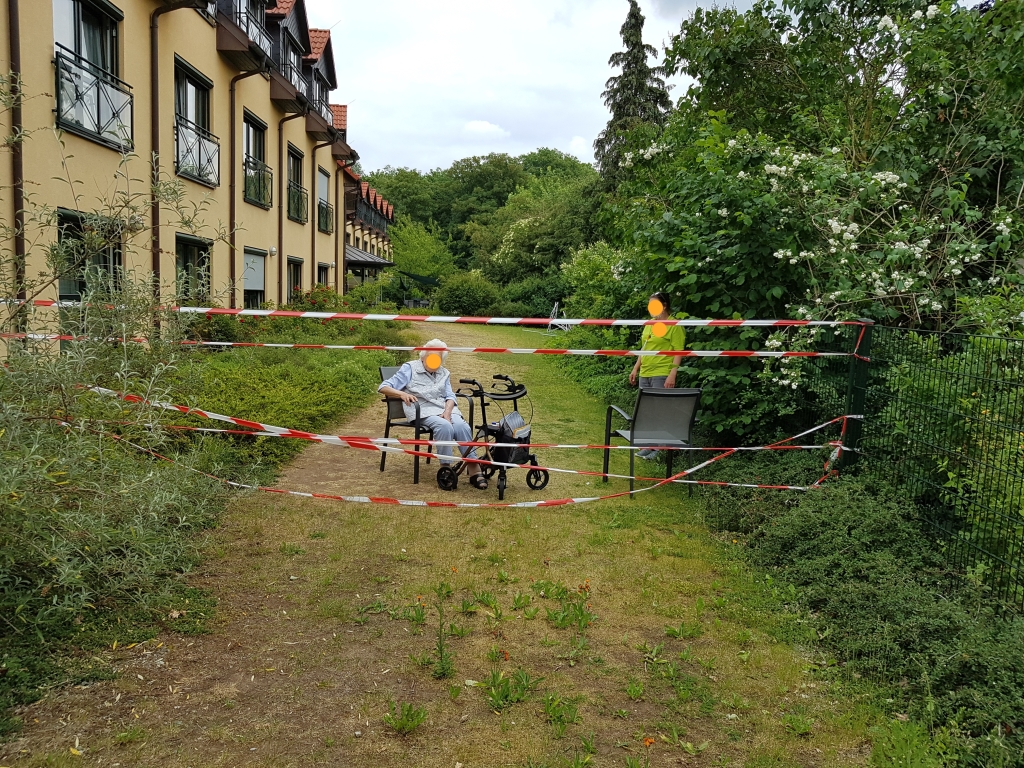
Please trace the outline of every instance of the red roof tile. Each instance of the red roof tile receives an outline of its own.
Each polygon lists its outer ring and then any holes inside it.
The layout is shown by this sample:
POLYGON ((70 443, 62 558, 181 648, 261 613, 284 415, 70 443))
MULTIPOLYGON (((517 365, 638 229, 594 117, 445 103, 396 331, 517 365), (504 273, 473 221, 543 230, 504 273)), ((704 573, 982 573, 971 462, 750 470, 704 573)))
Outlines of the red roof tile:
POLYGON ((369 183, 365 181, 361 181, 361 192, 363 197, 366 198, 368 195, 369 183))
POLYGON ((347 105, 334 105, 330 105, 333 116, 333 127, 339 130, 343 130, 347 129, 347 105))
POLYGON ((276 6, 272 8, 267 8, 266 13, 269 16, 278 17, 278 16, 282 17, 287 15, 295 4, 296 0, 277 0, 276 6))
POLYGON ((388 206, 388 216, 389 218, 393 218, 394 212, 394 205, 389 203, 388 206))
POLYGON ((304 57, 307 61, 316 61, 320 59, 330 39, 330 30, 312 29, 312 27, 309 31, 311 54, 304 57))
POLYGON ((345 162, 338 161, 338 165, 342 168, 346 175, 352 179, 358 181, 361 179, 361 176, 353 171, 351 169, 345 162))

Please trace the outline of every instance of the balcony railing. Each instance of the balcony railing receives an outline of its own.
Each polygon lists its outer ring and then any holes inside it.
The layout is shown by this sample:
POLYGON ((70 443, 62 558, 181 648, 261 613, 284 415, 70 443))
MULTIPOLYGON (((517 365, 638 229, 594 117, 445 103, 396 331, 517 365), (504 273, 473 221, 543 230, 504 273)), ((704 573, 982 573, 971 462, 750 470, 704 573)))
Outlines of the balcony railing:
POLYGON ((205 129, 179 115, 176 119, 175 129, 176 143, 176 173, 208 186, 215 187, 220 185, 219 168, 220 147, 218 138, 205 129))
POLYGON ((86 136, 119 150, 130 150, 133 146, 133 97, 130 86, 112 74, 103 70, 80 56, 58 44, 55 56, 57 107, 57 123, 60 128, 86 136))
POLYGON ((357 200, 356 209, 356 219, 370 226, 383 234, 387 234, 389 222, 381 213, 360 198, 357 200))
POLYGON ((289 181, 287 193, 288 193, 288 217, 293 220, 298 222, 304 224, 308 221, 308 193, 300 184, 294 181, 289 181))
POLYGON ((246 202, 268 209, 273 206, 273 171, 263 162, 250 156, 246 156, 244 162, 244 198, 246 202))
POLYGON ((285 61, 281 66, 281 71, 284 77, 295 87, 296 91, 304 97, 308 98, 309 90, 309 85, 299 69, 291 62, 285 61))
POLYGON ((272 57, 273 47, 273 40, 260 19, 246 7, 236 8, 235 20, 239 27, 244 31, 251 42, 256 44, 268 57, 272 57))
POLYGON ((331 204, 323 200, 318 200, 318 228, 320 232, 327 234, 333 234, 334 230, 334 209, 331 204))
POLYGON ((327 101, 322 99, 320 100, 316 100, 314 106, 321 116, 327 121, 328 125, 333 126, 333 114, 327 101))

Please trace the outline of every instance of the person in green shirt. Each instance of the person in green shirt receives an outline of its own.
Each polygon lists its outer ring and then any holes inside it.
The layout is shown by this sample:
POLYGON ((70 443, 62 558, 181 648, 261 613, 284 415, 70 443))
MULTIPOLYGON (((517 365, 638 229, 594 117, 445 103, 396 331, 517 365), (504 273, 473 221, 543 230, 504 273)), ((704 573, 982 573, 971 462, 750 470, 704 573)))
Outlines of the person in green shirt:
MULTIPOLYGON (((682 356, 653 355, 638 357, 629 377, 630 384, 642 388, 675 388, 678 369, 682 361, 682 356)), ((642 332, 641 350, 682 351, 685 347, 685 330, 682 326, 674 325, 663 326, 664 334, 660 336, 655 334, 656 325, 645 325, 642 332)), ((669 297, 665 292, 657 292, 651 295, 649 306, 656 308, 660 305, 661 312, 654 314, 654 320, 667 320, 670 314, 669 297)), ((653 459, 658 452, 645 449, 636 453, 640 458, 653 459)))

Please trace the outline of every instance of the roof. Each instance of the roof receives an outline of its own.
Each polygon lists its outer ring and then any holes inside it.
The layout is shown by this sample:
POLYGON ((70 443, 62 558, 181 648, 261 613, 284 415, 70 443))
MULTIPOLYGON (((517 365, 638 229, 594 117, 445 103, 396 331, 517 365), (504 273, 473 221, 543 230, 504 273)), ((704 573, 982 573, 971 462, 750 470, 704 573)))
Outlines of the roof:
POLYGON ((333 115, 333 128, 340 130, 347 130, 347 105, 333 105, 329 105, 333 115))
POLYGON ((339 160, 339 166, 341 166, 346 175, 355 181, 359 181, 361 178, 361 176, 353 171, 348 165, 343 163, 339 160))
POLYGON ((284 17, 290 12, 296 1, 297 0, 277 0, 276 6, 266 8, 266 15, 276 17, 279 16, 284 17))
POLYGON ((330 40, 330 30, 314 29, 309 29, 311 53, 305 57, 306 60, 313 61, 319 60, 327 46, 330 40))
POLYGON ((364 197, 366 197, 369 189, 369 183, 365 181, 361 181, 361 192, 364 197))
POLYGON ((351 245, 345 244, 345 261, 347 265, 367 266, 369 267, 384 268, 394 266, 394 263, 351 245))

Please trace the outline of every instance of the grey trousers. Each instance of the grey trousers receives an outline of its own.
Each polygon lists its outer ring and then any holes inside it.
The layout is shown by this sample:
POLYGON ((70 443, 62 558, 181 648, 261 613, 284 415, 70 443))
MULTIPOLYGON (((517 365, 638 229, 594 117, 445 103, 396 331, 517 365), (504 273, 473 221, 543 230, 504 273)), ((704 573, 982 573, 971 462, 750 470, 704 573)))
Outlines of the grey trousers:
POLYGON ((665 388, 664 386, 668 376, 656 376, 654 377, 639 377, 639 388, 665 388))

